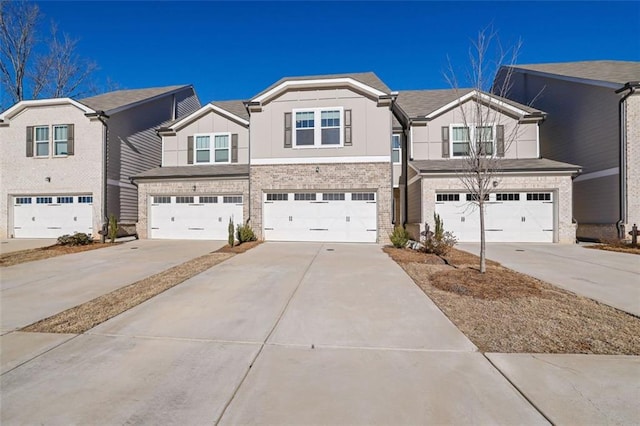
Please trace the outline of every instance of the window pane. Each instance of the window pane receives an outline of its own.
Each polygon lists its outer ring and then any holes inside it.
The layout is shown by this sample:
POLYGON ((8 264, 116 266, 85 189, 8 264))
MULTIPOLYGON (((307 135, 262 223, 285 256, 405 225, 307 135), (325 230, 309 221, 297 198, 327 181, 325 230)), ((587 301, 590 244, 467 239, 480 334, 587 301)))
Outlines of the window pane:
POLYGON ((209 136, 197 136, 196 139, 196 149, 208 149, 210 146, 210 140, 209 136))
POLYGON ((200 150, 196 151, 196 162, 199 163, 208 163, 210 160, 210 151, 206 150, 200 150))
POLYGON ((228 135, 217 135, 215 136, 214 137, 214 146, 216 149, 221 148, 228 148, 229 144, 229 139, 228 135))
POLYGON ((334 111, 321 111, 321 127, 340 127, 340 110, 334 111))
POLYGON ((68 131, 67 126, 55 126, 54 129, 54 140, 59 141, 66 141, 67 139, 68 131))
POLYGON ((392 138, 392 146, 394 149, 399 148, 400 148, 400 135, 393 135, 392 138))
POLYGON ((66 155, 67 153, 67 142, 65 141, 63 142, 55 142, 55 155, 66 155))
POLYGON ((296 129, 307 128, 314 128, 314 112, 310 111, 305 112, 296 112, 296 129))
POLYGON ((469 133, 469 128, 467 127, 453 127, 452 130, 452 140, 455 141, 468 141, 470 140, 469 133))
POLYGON ((340 128, 330 128, 328 129, 322 129, 322 145, 340 145, 340 128))
POLYGON ((48 141, 49 139, 49 128, 47 127, 37 127, 35 130, 35 140, 38 141, 48 141))
POLYGON ((229 153, 228 149, 216 149, 215 152, 215 162, 228 162, 229 160, 229 153))
POLYGON ((479 141, 492 141, 493 139, 493 128, 490 126, 485 126, 483 127, 477 127, 476 130, 476 139, 479 141))
POLYGON ((400 151, 396 149, 392 150, 392 162, 397 163, 401 162, 400 161, 400 151))
POLYGON ((456 156, 462 156, 469 155, 469 143, 453 143, 453 155, 456 156))
POLYGON ((48 142, 44 142, 46 143, 36 143, 36 155, 39 156, 45 156, 49 155, 49 146, 48 142))
POLYGON ((297 130, 296 133, 296 144, 297 146, 301 146, 314 145, 314 130, 312 129, 306 129, 304 130, 297 130))

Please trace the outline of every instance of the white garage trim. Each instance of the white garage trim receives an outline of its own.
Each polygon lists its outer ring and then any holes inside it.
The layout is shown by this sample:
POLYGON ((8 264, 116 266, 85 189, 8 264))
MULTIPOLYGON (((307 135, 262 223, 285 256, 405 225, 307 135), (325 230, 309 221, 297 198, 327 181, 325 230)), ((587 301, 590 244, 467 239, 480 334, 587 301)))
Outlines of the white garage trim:
MULTIPOLYGON (((508 191, 491 194, 485 204, 485 236, 487 242, 553 242, 555 231, 555 191, 533 190, 531 191, 508 191)), ((471 194, 447 192, 436 194, 435 209, 443 221, 445 230, 453 233, 460 242, 476 242, 480 240, 480 219, 477 205, 471 201, 471 194)))
POLYGON ((35 195, 12 196, 13 238, 55 238, 67 234, 71 235, 77 232, 92 234, 93 230, 92 220, 93 204, 93 198, 91 194, 39 194, 35 195))
POLYGON ((314 190, 302 190, 295 192, 269 192, 263 194, 263 234, 266 241, 348 242, 377 242, 377 195, 375 191, 350 191, 338 192, 334 191, 318 192, 314 190))
POLYGON ((234 226, 243 223, 243 196, 238 194, 226 194, 222 195, 210 194, 200 194, 196 195, 153 195, 148 198, 149 226, 149 238, 156 239, 188 239, 211 240, 226 240, 228 236, 228 225, 230 219, 234 222, 234 226))

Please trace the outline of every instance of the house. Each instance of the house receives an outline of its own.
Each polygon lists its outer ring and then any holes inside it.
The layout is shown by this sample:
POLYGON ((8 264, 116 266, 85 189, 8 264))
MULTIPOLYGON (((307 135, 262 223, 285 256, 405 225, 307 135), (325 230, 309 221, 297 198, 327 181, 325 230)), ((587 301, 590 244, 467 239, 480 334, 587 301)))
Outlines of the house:
POLYGON ((192 86, 171 86, 167 87, 117 91, 83 99, 62 98, 21 101, 0 115, 0 238, 54 238, 64 234, 83 232, 96 236, 112 213, 125 228, 133 232, 138 213, 137 189, 130 181, 130 177, 161 164, 161 146, 155 131, 162 124, 189 114, 201 106, 192 86))
POLYGON ((434 90, 400 91, 393 107, 394 115, 402 125, 403 167, 399 184, 404 214, 402 219, 410 233, 417 239, 427 223, 433 225, 433 216, 435 212, 443 219, 445 230, 451 231, 461 242, 480 241, 479 215, 471 194, 460 179, 470 148, 470 141, 479 141, 488 158, 494 160, 499 170, 486 203, 485 221, 486 239, 490 242, 551 242, 572 243, 575 239, 575 228, 572 222, 572 177, 580 170, 578 166, 541 157, 539 151, 539 129, 547 114, 542 111, 474 89, 434 90), (474 116, 486 117, 480 126, 472 120, 474 116))
POLYGON ((139 191, 138 235, 143 238, 178 239, 227 239, 229 219, 240 225, 249 217, 249 114, 241 100, 209 103, 190 114, 164 126, 158 130, 162 143, 162 166, 139 174, 134 179, 139 191))
POLYGON ((540 152, 543 157, 559 161, 580 164, 584 172, 573 181, 573 215, 578 224, 577 231, 578 238, 592 240, 605 240, 628 237, 632 224, 640 224, 640 91, 640 62, 606 61, 577 62, 517 65, 501 68, 496 79, 496 85, 500 85, 508 77, 511 88, 507 97, 521 103, 529 104, 546 111, 548 115, 544 125, 540 127, 540 152))
POLYGON ((236 223, 249 222, 258 238, 273 241, 385 242, 392 227, 392 177, 391 154, 392 114, 390 109, 393 97, 388 87, 373 73, 347 74, 283 78, 247 101, 214 102, 187 116, 160 129, 163 149, 162 167, 138 174, 134 179, 139 189, 139 235, 151 238, 226 238, 229 218, 236 223))

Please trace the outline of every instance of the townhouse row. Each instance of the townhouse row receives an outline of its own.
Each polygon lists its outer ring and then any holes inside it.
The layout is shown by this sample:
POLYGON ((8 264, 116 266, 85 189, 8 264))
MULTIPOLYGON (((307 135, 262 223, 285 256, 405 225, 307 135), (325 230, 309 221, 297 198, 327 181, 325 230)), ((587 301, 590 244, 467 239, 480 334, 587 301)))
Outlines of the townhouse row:
MULTIPOLYGON (((437 212, 460 241, 479 241, 479 216, 472 197, 459 178, 470 150, 481 145, 484 155, 497 161, 500 168, 487 202, 486 221, 487 241, 575 242, 577 206, 582 210, 584 202, 574 199, 582 164, 554 155, 546 146, 564 143, 544 129, 552 121, 549 114, 530 106, 524 91, 513 90, 522 103, 472 89, 393 91, 372 72, 283 78, 249 100, 214 102, 201 105, 192 86, 117 91, 85 99, 51 99, 20 102, 0 115, 1 178, 0 211, 0 238, 41 238, 76 232, 97 234, 112 213, 126 229, 142 238, 173 239, 226 239, 228 223, 249 223, 261 240, 278 241, 385 242, 395 225, 404 225, 416 238, 437 212), (492 118, 479 124, 467 120, 471 110, 492 118)), ((614 96, 625 101, 627 115, 638 114, 638 96, 627 80, 628 93, 614 96)), ((639 124, 630 117, 625 142, 637 149, 639 124)), ((638 173, 638 152, 627 153, 626 173, 638 173)), ((523 86, 530 87, 532 79, 526 68, 518 68, 523 86)), ((627 203, 628 217, 637 217, 638 204, 627 203)), ((638 63, 625 63, 633 73, 638 72, 638 63)), ((595 230, 602 231, 608 224, 596 222, 595 230)), ((610 231, 615 233, 621 224, 613 221, 610 231)), ((597 173, 585 182, 598 180, 597 173)))

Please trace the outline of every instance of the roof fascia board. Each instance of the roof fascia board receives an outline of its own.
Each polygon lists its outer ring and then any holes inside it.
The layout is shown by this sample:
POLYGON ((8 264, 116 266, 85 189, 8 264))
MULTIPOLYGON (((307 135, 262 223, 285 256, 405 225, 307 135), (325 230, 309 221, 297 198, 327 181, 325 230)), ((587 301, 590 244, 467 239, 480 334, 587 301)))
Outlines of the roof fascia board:
POLYGON ((328 85, 337 85, 344 84, 359 88, 359 89, 378 97, 386 95, 386 93, 358 81, 349 77, 344 78, 317 79, 303 80, 291 80, 285 81, 273 88, 251 100, 253 102, 263 102, 283 91, 292 88, 319 85, 317 86, 328 85))
POLYGON ((546 72, 534 70, 530 70, 525 68, 519 68, 514 66, 513 69, 516 72, 538 76, 546 78, 551 78, 575 83, 599 86, 614 89, 618 89, 625 85, 622 83, 617 83, 608 81, 575 77, 562 75, 550 72, 546 72))
POLYGON ((117 114, 121 112, 141 105, 146 103, 151 102, 164 97, 178 93, 186 89, 191 89, 195 92, 192 86, 182 86, 182 87, 150 97, 128 104, 115 108, 104 111, 109 115, 117 114))
MULTIPOLYGON (((582 172, 580 168, 552 169, 545 168, 541 169, 531 169, 524 168, 520 169, 501 170, 499 175, 571 175, 582 172)), ((466 172, 459 170, 443 170, 441 171, 419 171, 419 174, 426 177, 431 176, 454 176, 458 177, 466 172)))
POLYGON ((507 110, 520 116, 525 116, 532 115, 521 109, 499 100, 494 97, 476 90, 472 90, 472 91, 445 105, 425 116, 425 118, 430 120, 451 109, 462 104, 472 98, 476 97, 485 102, 491 106, 496 106, 504 110, 507 110))
POLYGON ((70 104, 80 109, 86 114, 91 113, 95 113, 96 111, 81 103, 70 98, 48 98, 50 99, 24 100, 19 102, 0 115, 0 120, 10 119, 14 115, 30 107, 59 105, 70 104))

